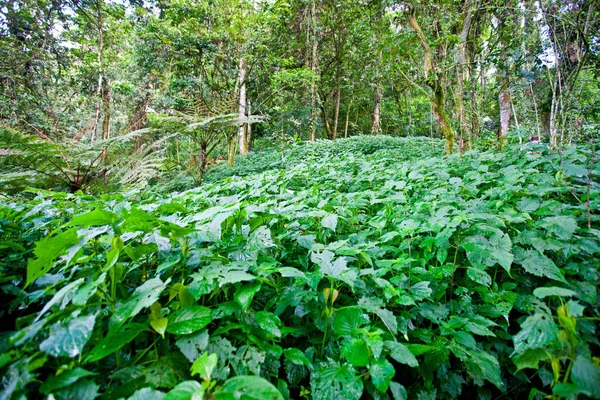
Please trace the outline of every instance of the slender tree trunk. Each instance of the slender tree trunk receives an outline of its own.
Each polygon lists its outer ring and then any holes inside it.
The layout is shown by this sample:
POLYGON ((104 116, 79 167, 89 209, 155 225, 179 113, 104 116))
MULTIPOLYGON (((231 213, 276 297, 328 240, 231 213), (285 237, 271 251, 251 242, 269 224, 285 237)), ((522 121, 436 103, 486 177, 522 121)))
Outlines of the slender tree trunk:
POLYGON ((350 114, 351 104, 352 106, 353 98, 348 104, 345 123, 344 138, 347 138, 348 136, 348 130, 350 114))
POLYGON ((316 28, 316 7, 315 0, 311 0, 311 36, 312 40, 311 63, 311 70, 312 74, 311 83, 311 97, 310 120, 310 124, 309 141, 315 141, 316 137, 316 126, 317 104, 316 80, 317 70, 317 52, 318 44, 316 28))
POLYGON ((102 25, 103 23, 100 2, 97 2, 97 9, 98 13, 97 18, 98 44, 97 52, 98 74, 96 97, 97 97, 95 118, 91 128, 90 137, 90 141, 92 144, 95 140, 96 132, 98 126, 100 115, 101 109, 101 105, 103 101, 102 97, 103 91, 103 29, 102 25))
POLYGON ((459 150, 462 154, 466 150, 470 149, 470 138, 472 135, 470 127, 467 120, 464 97, 464 85, 465 75, 468 71, 466 67, 467 63, 467 56, 466 52, 467 46, 467 40, 471 26, 472 20, 472 13, 471 0, 466 0, 464 6, 462 28, 460 34, 460 41, 457 47, 457 52, 455 58, 457 66, 457 85, 455 99, 456 108, 460 123, 461 128, 459 136, 459 150))
POLYGON ((106 140, 110 139, 110 132, 111 110, 111 83, 108 79, 105 86, 104 85, 102 96, 104 117, 103 122, 103 130, 102 139, 106 140))
MULTIPOLYGON (((246 90, 246 78, 247 66, 245 57, 241 57, 239 62, 238 83, 239 92, 238 95, 238 115, 242 120, 246 115, 246 105, 247 101, 246 90)), ((247 124, 240 124, 238 131, 239 149, 240 155, 246 155, 248 152, 248 146, 246 134, 246 128, 247 124)))
POLYGON ((227 139, 228 143, 228 160, 227 164, 230 168, 234 166, 234 159, 236 148, 236 139, 235 135, 228 135, 227 139))
POLYGON ((381 54, 381 50, 378 54, 378 66, 373 98, 373 106, 372 127, 372 131, 374 135, 380 134, 381 130, 381 103, 382 99, 381 74, 380 70, 381 68, 382 52, 381 54))
POLYGON ((342 88, 341 90, 342 72, 342 53, 341 55, 342 38, 338 34, 335 46, 336 50, 336 65, 335 82, 336 86, 335 91, 335 98, 334 121, 333 135, 332 139, 335 140, 337 137, 339 121, 340 104, 341 96, 342 88))
MULTIPOLYGON (((249 123, 246 126, 246 139, 247 149, 248 151, 252 151, 252 125, 253 124, 249 123)), ((251 110, 251 103, 249 98, 247 101, 247 116, 249 117, 252 115, 251 110)))

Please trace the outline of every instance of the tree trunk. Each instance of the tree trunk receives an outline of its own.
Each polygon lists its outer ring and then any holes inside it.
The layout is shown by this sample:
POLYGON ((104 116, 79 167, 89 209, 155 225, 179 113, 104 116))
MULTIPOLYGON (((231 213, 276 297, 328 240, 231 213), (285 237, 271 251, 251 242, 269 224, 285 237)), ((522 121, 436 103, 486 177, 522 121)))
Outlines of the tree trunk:
POLYGON ((466 150, 470 149, 471 139, 472 133, 467 120, 463 89, 464 91, 464 81, 467 71, 466 67, 467 63, 467 55, 466 50, 467 41, 472 21, 472 15, 471 0, 466 0, 464 6, 462 21, 462 28, 460 34, 460 41, 457 48, 455 59, 457 66, 457 86, 455 95, 456 109, 459 119, 461 128, 459 136, 459 150, 462 154, 466 150))
MULTIPOLYGON (((253 124, 249 123, 246 126, 246 140, 247 148, 248 152, 252 151, 252 125, 253 124)), ((251 110, 251 103, 249 99, 247 101, 247 116, 249 117, 252 115, 251 110)))
POLYGON ((499 97, 498 96, 499 114, 500 122, 498 132, 498 140, 501 147, 503 146, 506 141, 506 135, 510 127, 510 123, 511 109, 510 105, 511 103, 511 97, 508 91, 508 78, 503 78, 500 88, 499 97))
POLYGON ((344 137, 345 138, 349 137, 348 136, 348 130, 350 114, 350 111, 353 100, 351 100, 348 105, 346 116, 345 124, 344 137))
POLYGON ((236 147, 236 139, 234 135, 228 135, 228 161, 227 163, 230 168, 234 166, 234 159, 236 147))
POLYGON ((432 89, 432 113, 442 132, 445 138, 445 154, 451 154, 453 151, 453 147, 455 135, 446 112, 444 103, 445 99, 444 90, 442 85, 441 78, 438 74, 429 43, 415 17, 414 11, 411 11, 408 18, 408 23, 417 35, 424 52, 424 62, 423 66, 427 84, 432 89))
POLYGON ((95 140, 96 132, 100 116, 101 105, 103 101, 102 97, 103 91, 103 43, 103 39, 102 14, 99 1, 97 4, 97 9, 98 13, 97 18, 98 42, 97 54, 98 72, 97 88, 96 93, 97 98, 95 118, 91 128, 90 137, 90 141, 92 144, 95 140))
POLYGON ((317 111, 316 102, 317 104, 316 95, 317 97, 316 88, 317 60, 317 53, 318 43, 316 29, 316 9, 315 0, 311 0, 311 34, 312 40, 311 63, 311 70, 312 74, 311 83, 311 97, 310 120, 310 124, 309 141, 315 141, 316 137, 316 117, 317 111))
POLYGON ((107 80, 106 84, 103 89, 102 97, 104 118, 103 123, 103 130, 102 139, 106 140, 110 139, 110 131, 111 109, 111 84, 110 80, 107 80))
POLYGON ((382 98, 381 77, 380 73, 382 53, 381 54, 381 50, 378 55, 378 68, 375 85, 373 99, 373 108, 372 127, 372 131, 374 135, 378 135, 381 130, 381 102, 382 98))
MULTIPOLYGON (((246 93, 246 78, 247 66, 246 62, 245 57, 241 57, 239 62, 238 83, 239 92, 238 99, 238 115, 240 119, 244 118, 246 115, 246 104, 247 100, 246 93)), ((246 155, 248 152, 248 146, 246 134, 246 128, 247 124, 240 124, 238 131, 239 149, 240 155, 246 155)))

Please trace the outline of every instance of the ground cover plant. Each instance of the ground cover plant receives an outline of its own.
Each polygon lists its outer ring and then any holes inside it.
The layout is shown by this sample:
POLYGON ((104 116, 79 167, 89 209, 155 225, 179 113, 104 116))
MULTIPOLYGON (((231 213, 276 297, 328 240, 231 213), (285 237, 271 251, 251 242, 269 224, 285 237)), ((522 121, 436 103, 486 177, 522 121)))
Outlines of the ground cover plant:
POLYGON ((256 172, 243 177, 214 174, 204 186, 183 193, 91 196, 38 192, 29 201, 4 198, 0 206, 0 264, 3 331, 0 336, 0 398, 155 399, 360 399, 543 398, 600 398, 598 272, 600 251, 598 166, 589 147, 569 148, 560 153, 528 148, 438 156, 442 143, 424 139, 382 139, 370 137, 295 147, 284 161, 259 167, 261 161, 255 157, 256 172))

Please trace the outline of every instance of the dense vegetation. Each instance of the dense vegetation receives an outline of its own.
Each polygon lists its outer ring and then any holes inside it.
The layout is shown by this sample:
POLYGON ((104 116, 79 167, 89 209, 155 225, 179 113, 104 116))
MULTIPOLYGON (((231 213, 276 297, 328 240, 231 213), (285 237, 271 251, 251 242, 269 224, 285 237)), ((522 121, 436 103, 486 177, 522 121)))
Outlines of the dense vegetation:
POLYGON ((58 399, 360 399, 600 399, 600 161, 600 4, 593 0, 5 0, 0 7, 0 400, 35 398, 58 399))
POLYGON ((303 145, 288 150, 240 160, 248 175, 227 177, 220 166, 201 188, 179 193, 87 196, 40 192, 27 201, 6 201, 0 208, 0 263, 4 331, 0 338, 1 398, 28 398, 43 394, 59 399, 127 398, 136 399, 246 398, 375 399, 498 398, 534 398, 545 395, 600 398, 599 332, 600 185, 600 165, 590 163, 595 148, 572 147, 560 154, 535 145, 498 152, 476 152, 440 157, 443 142, 417 138, 401 139, 365 137, 303 145))

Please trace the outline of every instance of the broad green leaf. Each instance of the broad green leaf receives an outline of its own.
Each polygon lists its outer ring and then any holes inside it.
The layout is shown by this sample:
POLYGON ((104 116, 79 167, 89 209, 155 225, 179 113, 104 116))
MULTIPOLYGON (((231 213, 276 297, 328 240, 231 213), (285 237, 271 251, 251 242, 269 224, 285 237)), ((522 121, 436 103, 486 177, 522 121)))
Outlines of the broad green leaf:
POLYGON ((537 288, 533 291, 533 295, 541 299, 549 296, 553 296, 568 297, 577 296, 577 293, 569 289, 558 287, 547 287, 537 288))
POLYGON ((171 277, 164 282, 161 281, 160 277, 156 277, 146 281, 141 286, 137 287, 131 296, 124 302, 118 304, 115 311, 110 320, 111 330, 123 324, 128 319, 136 315, 144 308, 149 307, 158 300, 162 292, 167 286, 171 280, 171 277))
POLYGON ((283 397, 274 385, 263 378, 256 376, 236 376, 236 377, 228 379, 219 390, 214 393, 215 400, 283 400, 283 397))
POLYGON ((328 400, 333 399, 356 400, 361 398, 363 391, 363 384, 360 378, 352 367, 348 365, 340 366, 336 363, 331 361, 320 363, 311 374, 311 378, 310 382, 312 395, 314 400, 328 400))
POLYGON ((94 210, 85 214, 79 215, 74 217, 66 226, 79 226, 86 227, 107 225, 111 225, 118 221, 119 217, 115 214, 111 212, 98 208, 94 210))
POLYGON ((82 379, 69 386, 68 386, 53 393, 53 397, 59 400, 75 399, 80 400, 93 400, 98 397, 98 393, 100 386, 94 382, 86 379, 82 379))
POLYGON ((311 252, 311 261, 319 266, 322 274, 326 276, 334 277, 338 277, 343 271, 348 269, 345 259, 342 256, 334 260, 335 254, 329 250, 325 250, 319 253, 315 252, 311 252))
POLYGON ((390 390, 392 394, 394 400, 407 400, 408 398, 407 392, 404 386, 396 382, 391 382, 390 385, 390 390))
POLYGON ((96 279, 88 282, 77 289, 74 296, 72 301, 74 305, 80 306, 84 306, 87 302, 96 292, 99 286, 103 283, 106 278, 107 274, 103 273, 96 279))
POLYGON ((27 266, 27 275, 26 286, 29 286, 32 282, 41 277, 51 270, 57 257, 65 253, 68 247, 76 243, 79 239, 76 227, 60 233, 54 236, 50 236, 40 239, 35 245, 34 254, 37 258, 29 258, 27 266))
POLYGON ((276 337, 281 337, 281 332, 280 327, 282 324, 280 319, 271 312, 261 311, 254 314, 256 321, 262 330, 263 329, 269 336, 276 337))
POLYGON ((312 364, 302 351, 296 348, 286 348, 283 352, 285 359, 296 365, 302 365, 307 367, 312 368, 312 364))
POLYGON ((190 334, 202 329, 212 321, 212 312, 209 308, 197 305, 192 305, 181 308, 169 316, 166 331, 173 334, 184 335, 190 334))
POLYGON ((254 283, 256 284, 242 286, 236 293, 234 297, 236 302, 246 311, 247 311, 251 303, 254 296, 261 288, 261 282, 254 283))
POLYGON ((591 397, 596 399, 600 399, 600 367, 591 362, 590 360, 581 356, 578 356, 573 365, 571 373, 571 379, 578 387, 582 392, 591 397))
POLYGON ((204 352, 208 345, 209 341, 209 335, 206 329, 199 332, 181 337, 176 343, 181 352, 189 361, 193 363, 204 352))
POLYGON ((83 348, 91 337, 95 322, 95 316, 92 315, 88 316, 75 318, 65 325, 60 321, 51 326, 49 337, 42 342, 39 347, 42 351, 52 356, 57 357, 65 356, 72 358, 82 353, 83 348))
POLYGON ((307 277, 305 273, 295 268, 289 267, 282 267, 277 270, 281 273, 282 277, 299 278, 307 279, 307 277))
POLYGON ((513 363, 517 366, 517 370, 519 370, 527 368, 538 369, 539 362, 548 360, 551 358, 551 354, 547 350, 543 349, 528 349, 523 352, 513 356, 513 363))
POLYGON ((517 263, 520 263, 525 271, 535 276, 544 277, 566 283, 565 279, 558 268, 551 259, 535 250, 524 250, 518 249, 515 253, 517 256, 517 263))
POLYGON ((172 355, 168 354, 156 360, 144 368, 143 373, 147 383, 156 388, 163 388, 170 389, 176 386, 187 371, 187 365, 181 365, 181 358, 177 358, 178 354, 176 353, 172 355))
POLYGON ((538 313, 528 317, 521 325, 521 331, 516 334, 513 338, 515 349, 515 354, 521 353, 528 349, 532 349, 543 348, 551 344, 557 340, 558 331, 558 327, 553 320, 552 316, 538 313))
POLYGON ((196 381, 185 381, 180 383, 165 395, 162 400, 199 400, 203 399, 205 390, 201 384, 196 381))
POLYGON ((334 316, 333 327, 335 333, 342 336, 352 336, 355 331, 362 325, 363 321, 363 313, 361 309, 357 307, 346 307, 336 311, 334 316))
POLYGON ((492 279, 490 275, 486 272, 478 268, 471 267, 467 267, 467 276, 476 283, 489 287, 492 283, 492 279))
POLYGON ((369 349, 365 343, 364 339, 360 338, 350 338, 352 339, 345 340, 341 350, 341 355, 347 359, 349 363, 357 367, 364 367, 369 365, 370 359, 369 349))
POLYGON ((104 338, 100 340, 88 355, 85 362, 93 362, 101 359, 111 354, 130 342, 134 339, 143 331, 147 329, 145 325, 133 323, 122 326, 119 330, 111 331, 104 338))
POLYGON ((372 363, 369 369, 373 385, 377 388, 380 392, 385 393, 390 385, 391 381, 395 374, 395 370, 391 363, 384 359, 379 359, 372 363))
POLYGON ((83 284, 84 280, 83 278, 79 278, 63 287, 53 296, 51 300, 46 303, 42 309, 38 314, 34 320, 37 321, 49 310, 55 305, 59 303, 63 305, 61 309, 65 307, 65 299, 72 295, 74 290, 83 284))
POLYGON ((193 376, 197 374, 201 378, 206 379, 210 379, 211 375, 213 371, 217 365, 218 361, 217 355, 215 353, 209 354, 206 352, 198 358, 193 364, 191 368, 191 375, 193 376))
POLYGON ((163 400, 166 394, 158 390, 151 388, 143 388, 138 390, 131 396, 126 400, 163 400))
POLYGON ((484 380, 489 381, 499 389, 504 390, 505 385, 501 377, 501 370, 500 365, 496 357, 489 353, 476 348, 474 349, 468 349, 456 344, 450 347, 455 356, 465 363, 468 372, 478 386, 484 386, 484 380))
POLYGON ((154 319, 150 321, 150 324, 152 328, 164 338, 164 334, 165 334, 168 323, 168 318, 164 317, 162 318, 154 319))
POLYGON ((375 310, 375 314, 382 320, 386 327, 390 330, 392 334, 396 334, 398 329, 398 323, 394 314, 390 311, 384 308, 379 309, 375 310))
POLYGON ((407 365, 411 367, 417 367, 419 364, 417 360, 411 351, 404 345, 398 342, 394 341, 385 341, 384 344, 385 348, 390 352, 389 356, 399 363, 407 365))
POLYGON ((569 240, 578 226, 576 221, 574 218, 566 216, 557 216, 553 217, 547 217, 543 219, 539 225, 547 230, 547 232, 553 234, 558 238, 564 240, 569 240))
POLYGON ((96 373, 89 371, 79 367, 77 367, 60 373, 60 374, 49 377, 42 385, 39 389, 41 393, 48 394, 55 391, 71 385, 82 378, 96 375, 96 373))
POLYGON ((330 214, 323 218, 321 223, 324 228, 326 228, 331 229, 335 233, 338 222, 338 216, 334 214, 330 214))

